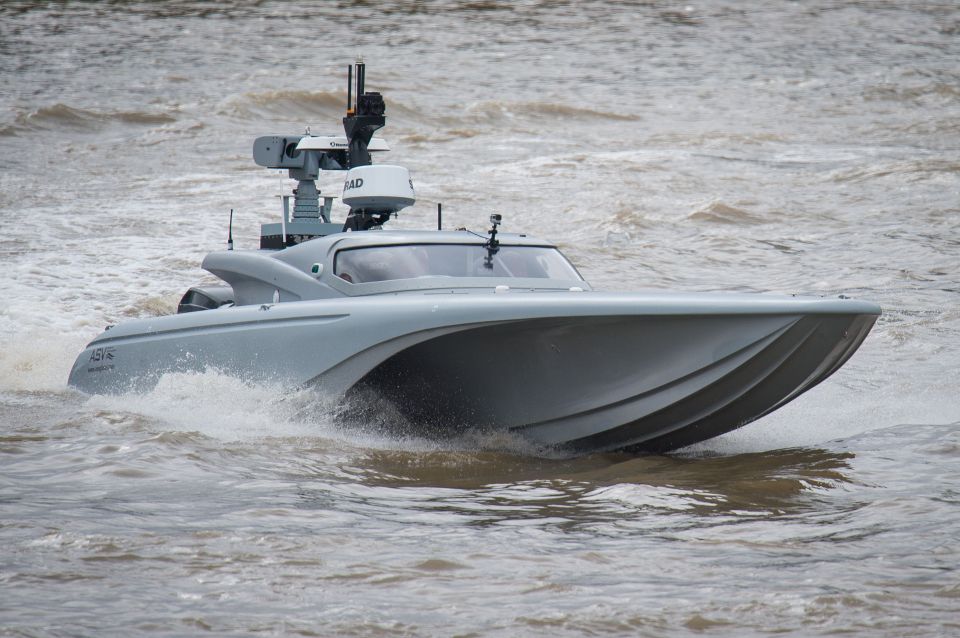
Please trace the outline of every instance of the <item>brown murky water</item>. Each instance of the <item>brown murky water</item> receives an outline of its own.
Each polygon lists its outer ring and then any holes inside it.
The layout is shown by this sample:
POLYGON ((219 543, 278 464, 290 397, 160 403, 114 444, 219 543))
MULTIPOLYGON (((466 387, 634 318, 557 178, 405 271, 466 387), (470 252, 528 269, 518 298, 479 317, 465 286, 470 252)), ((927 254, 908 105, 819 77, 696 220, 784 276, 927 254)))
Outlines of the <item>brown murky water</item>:
MULTIPOLYGON (((960 273, 960 12, 955 3, 819 2, 608 3, 500 2, 322 3, 235 2, 3 3, 0 7, 0 365, 0 636, 239 635, 479 636, 859 634, 863 635, 960 635, 960 273), (538 458, 510 439, 440 442, 395 438, 334 423, 325 399, 305 390, 247 385, 219 374, 169 376, 150 394, 91 398, 64 388, 75 353, 107 323, 171 311, 184 288, 204 278, 198 262, 225 241, 228 209, 234 208, 237 246, 253 246, 259 223, 273 221, 284 178, 252 164, 251 138, 277 132, 336 132, 345 97, 343 71, 358 53, 368 61, 368 88, 386 93, 391 161, 411 167, 420 202, 392 225, 430 228, 438 200, 448 225, 483 227, 491 211, 503 213, 506 229, 554 238, 593 283, 608 289, 753 290, 853 296, 879 302, 885 313, 859 353, 836 376, 782 410, 725 437, 665 458, 601 455, 578 459, 538 458)), ((320 185, 337 191, 339 176, 320 185)))

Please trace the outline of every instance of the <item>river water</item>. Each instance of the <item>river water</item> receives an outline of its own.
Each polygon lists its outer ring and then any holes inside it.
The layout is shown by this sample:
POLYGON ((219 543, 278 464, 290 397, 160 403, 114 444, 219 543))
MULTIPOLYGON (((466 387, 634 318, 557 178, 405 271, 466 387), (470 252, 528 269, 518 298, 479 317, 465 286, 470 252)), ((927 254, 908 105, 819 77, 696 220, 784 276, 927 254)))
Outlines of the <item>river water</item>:
MULTIPOLYGON (((0 455, 0 636, 236 635, 483 636, 863 634, 873 636, 960 635, 960 11, 955 2, 517 2, 448 0, 441 2, 0 3, 0 455), (74 356, 108 323, 171 312, 184 288, 208 278, 198 267, 205 252, 223 247, 231 207, 238 248, 255 246, 259 224, 278 219, 278 196, 290 181, 251 162, 251 139, 264 133, 337 132, 345 101, 345 70, 358 54, 368 63, 367 88, 386 94, 391 161, 411 168, 420 201, 391 224, 398 228, 431 227, 436 203, 443 202, 446 225, 483 229, 491 212, 503 213, 506 229, 554 238, 592 283, 603 289, 743 290, 853 296, 881 303, 885 312, 861 349, 839 373, 789 406, 738 431, 669 456, 598 455, 573 460, 537 456, 510 440, 426 441, 343 427, 331 418, 327 400, 304 389, 255 386, 218 374, 168 376, 150 393, 105 398, 84 396, 64 387, 74 356)), ((338 195, 338 173, 320 185, 338 195)))

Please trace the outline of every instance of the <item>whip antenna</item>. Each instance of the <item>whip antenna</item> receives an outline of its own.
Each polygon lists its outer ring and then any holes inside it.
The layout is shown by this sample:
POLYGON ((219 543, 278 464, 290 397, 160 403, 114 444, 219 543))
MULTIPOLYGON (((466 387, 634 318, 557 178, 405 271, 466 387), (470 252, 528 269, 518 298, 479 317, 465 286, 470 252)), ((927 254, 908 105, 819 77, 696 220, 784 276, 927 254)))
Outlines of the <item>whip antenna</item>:
POLYGON ((348 81, 347 104, 347 115, 349 116, 353 114, 354 110, 352 100, 353 78, 353 65, 348 65, 348 81))

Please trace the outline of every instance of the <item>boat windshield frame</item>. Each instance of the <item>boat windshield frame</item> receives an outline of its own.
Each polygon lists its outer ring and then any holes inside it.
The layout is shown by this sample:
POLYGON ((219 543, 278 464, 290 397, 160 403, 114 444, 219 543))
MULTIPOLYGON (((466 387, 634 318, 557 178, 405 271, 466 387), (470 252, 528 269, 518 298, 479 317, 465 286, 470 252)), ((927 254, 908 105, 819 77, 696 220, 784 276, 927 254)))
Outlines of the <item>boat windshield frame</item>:
POLYGON ((455 281, 475 284, 497 280, 501 282, 584 282, 583 278, 572 263, 554 246, 515 244, 501 244, 492 252, 484 244, 455 242, 445 243, 423 242, 410 242, 399 244, 381 244, 345 247, 335 252, 332 271, 336 278, 353 285, 374 284, 422 279, 441 279, 451 283, 455 281))

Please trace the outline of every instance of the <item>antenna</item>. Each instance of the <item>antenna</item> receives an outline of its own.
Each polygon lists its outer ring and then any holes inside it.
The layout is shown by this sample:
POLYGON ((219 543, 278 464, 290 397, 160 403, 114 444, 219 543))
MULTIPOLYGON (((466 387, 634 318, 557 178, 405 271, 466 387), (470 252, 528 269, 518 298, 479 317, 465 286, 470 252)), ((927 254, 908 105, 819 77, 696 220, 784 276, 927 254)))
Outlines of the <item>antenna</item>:
POLYGON ((230 212, 228 230, 227 250, 231 252, 234 248, 234 244, 232 236, 232 222, 234 209, 230 208, 230 212))
POLYGON ((349 116, 353 115, 355 111, 353 105, 352 95, 353 83, 353 65, 348 65, 348 84, 347 107, 347 115, 349 116))
POLYGON ((442 203, 438 202, 437 207, 437 231, 442 230, 442 203))

